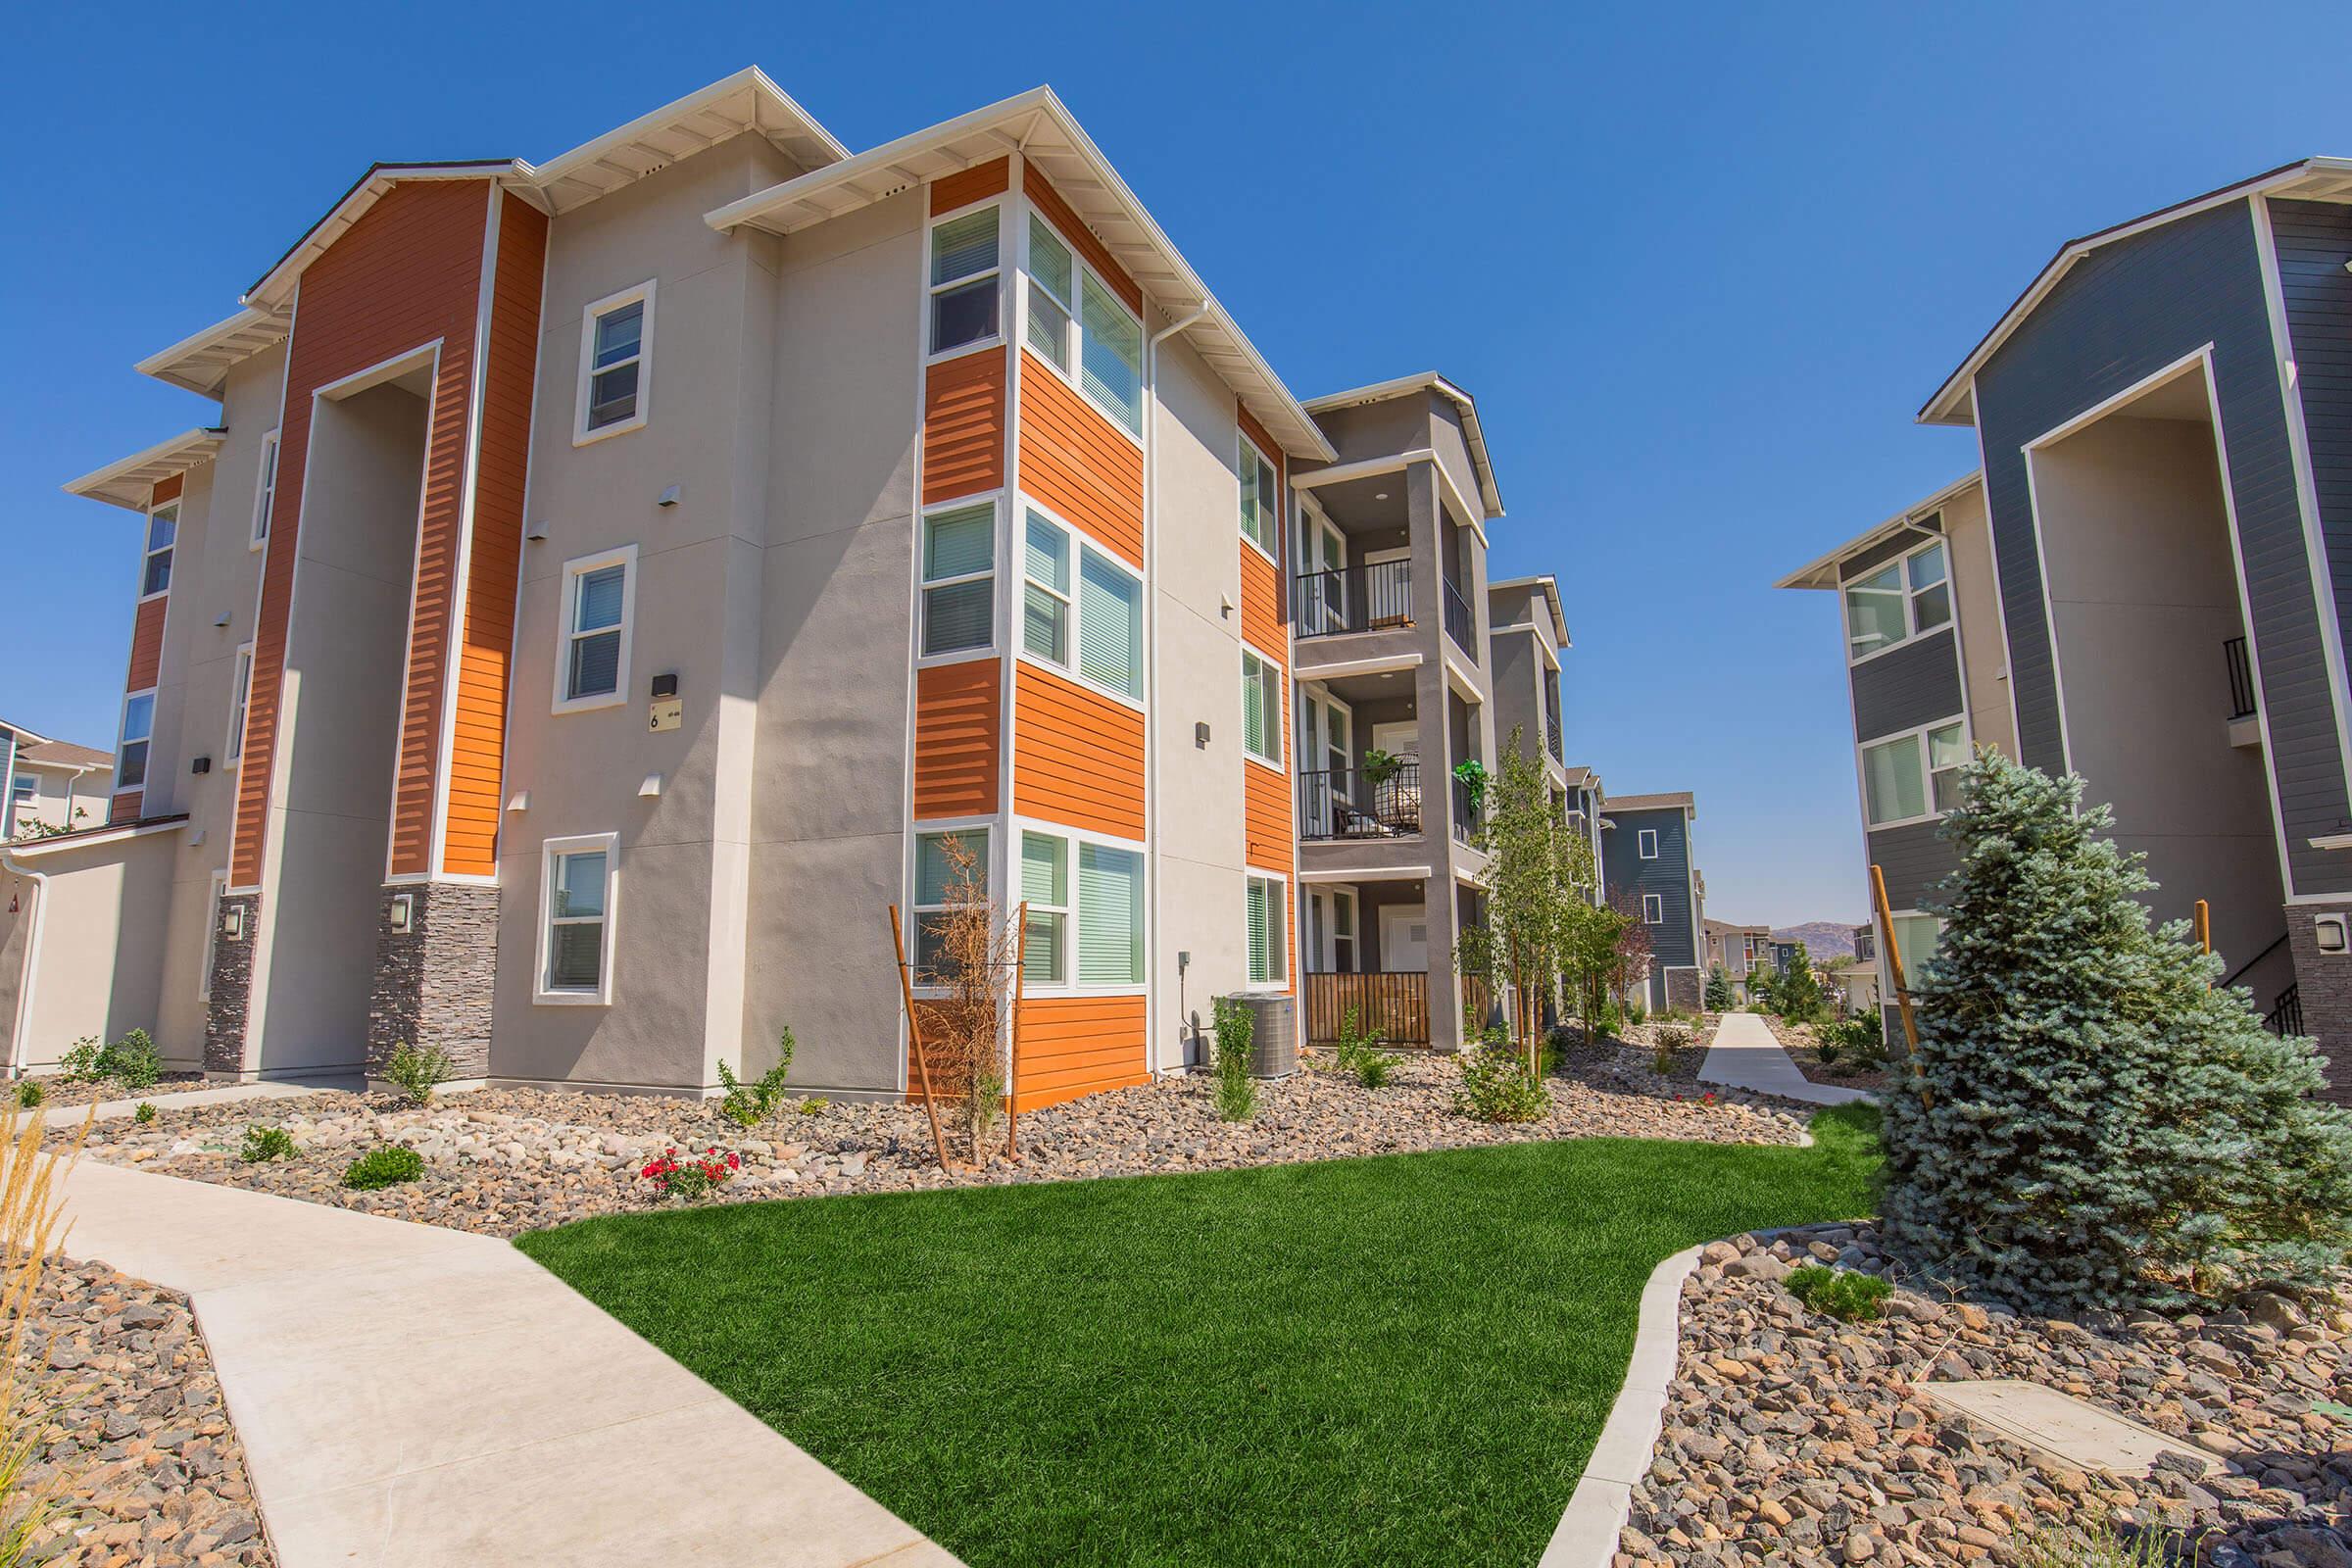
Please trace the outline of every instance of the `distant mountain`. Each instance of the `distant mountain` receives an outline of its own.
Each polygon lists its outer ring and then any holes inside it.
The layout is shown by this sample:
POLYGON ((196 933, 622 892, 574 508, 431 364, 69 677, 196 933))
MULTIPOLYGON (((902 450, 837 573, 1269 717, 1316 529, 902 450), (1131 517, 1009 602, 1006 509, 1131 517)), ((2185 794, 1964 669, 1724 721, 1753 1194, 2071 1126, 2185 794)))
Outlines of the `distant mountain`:
POLYGON ((1821 959, 1838 956, 1852 956, 1854 950, 1852 925, 1838 922, 1817 921, 1785 928, 1776 928, 1772 934, 1777 942, 1804 942, 1811 957, 1821 959))

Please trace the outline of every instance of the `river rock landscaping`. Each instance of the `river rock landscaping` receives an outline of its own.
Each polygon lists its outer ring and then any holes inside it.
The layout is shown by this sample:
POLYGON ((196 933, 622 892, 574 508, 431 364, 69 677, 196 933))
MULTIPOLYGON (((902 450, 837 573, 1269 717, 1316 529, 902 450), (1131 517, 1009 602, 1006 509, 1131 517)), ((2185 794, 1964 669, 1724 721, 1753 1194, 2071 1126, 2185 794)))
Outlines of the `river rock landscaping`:
POLYGON ((168 1074, 147 1088, 133 1090, 111 1078, 75 1079, 54 1074, 29 1077, 0 1086, 0 1093, 15 1098, 24 1082, 39 1085, 39 1108, 75 1107, 96 1102, 124 1100, 158 1101, 175 1094, 204 1089, 211 1086, 200 1073, 168 1074))
POLYGON ((122 1276, 100 1262, 60 1261, 47 1268, 32 1305, 22 1356, 53 1411, 28 1480, 63 1472, 65 1497, 56 1517, 32 1546, 30 1559, 64 1568, 268 1568, 275 1562, 246 1477, 243 1455, 206 1348, 183 1296, 122 1276))
POLYGON ((1021 1116, 1018 1161, 950 1175, 937 1169, 920 1105, 837 1102, 805 1113, 795 1100, 748 1132, 720 1114, 714 1102, 507 1088, 448 1095, 421 1108, 389 1097, 331 1092, 295 1099, 178 1108, 160 1102, 153 1122, 101 1122, 92 1132, 83 1157, 501 1236, 671 1201, 639 1172, 669 1149, 684 1156, 715 1148, 739 1155, 742 1166, 703 1200, 729 1200, 1218 1169, 1496 1144, 1605 1136, 1745 1144, 1797 1144, 1806 1137, 1800 1117, 1775 1101, 1701 1092, 1650 1074, 1644 1053, 1573 1051, 1549 1081, 1550 1114, 1529 1124, 1488 1125, 1451 1108, 1458 1067, 1446 1056, 1407 1055, 1378 1091, 1321 1065, 1259 1087, 1257 1114, 1242 1124, 1217 1119, 1211 1079, 1190 1075, 1090 1097, 1021 1116), (413 1148, 425 1161, 421 1179, 368 1191, 341 1185, 350 1161, 385 1144, 413 1148), (296 1151, 285 1159, 247 1161, 240 1152, 250 1127, 282 1128, 296 1151))
POLYGON ((1710 1244, 1683 1292, 1679 1364, 1650 1472, 1636 1490, 1614 1567, 1772 1563, 1807 1568, 1858 1564, 1959 1568, 1963 1565, 2082 1561, 2081 1554, 2033 1555, 2055 1532, 2094 1525, 2180 1533, 2204 1568, 2352 1568, 2352 1421, 2314 1406, 2352 1403, 2352 1316, 2341 1296, 2257 1294, 2212 1316, 2140 1313, 2074 1322, 2021 1316, 1906 1285, 1888 1298, 1883 1319, 1847 1324, 1807 1310, 1781 1282, 1807 1262, 1892 1276, 1873 1225, 1853 1222, 1710 1244), (1930 1402, 1923 1390, 1934 1382, 1984 1378, 2028 1379, 2150 1426, 2222 1461, 2202 1477, 2194 1464, 2167 1457, 2144 1476, 2086 1472, 2034 1453, 1930 1402))
POLYGON ((1884 1066, 1864 1066, 1850 1051, 1841 1051, 1836 1063, 1824 1059, 1816 1026, 1808 1024, 1795 1024, 1767 1013, 1763 1018, 1778 1044, 1786 1051, 1805 1078, 1817 1084, 1880 1093, 1889 1085, 1884 1066))

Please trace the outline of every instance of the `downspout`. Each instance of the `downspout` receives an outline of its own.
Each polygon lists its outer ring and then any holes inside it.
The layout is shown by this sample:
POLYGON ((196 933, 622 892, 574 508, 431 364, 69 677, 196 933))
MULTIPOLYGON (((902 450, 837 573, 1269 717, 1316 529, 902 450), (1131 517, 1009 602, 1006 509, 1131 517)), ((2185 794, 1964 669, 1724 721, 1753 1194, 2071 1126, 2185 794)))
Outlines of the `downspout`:
MULTIPOLYGON (((1160 662, 1157 657, 1158 614, 1154 601, 1158 593, 1157 544, 1156 424, 1157 420, 1156 367, 1159 344, 1188 329, 1208 315, 1210 306, 1204 298, 1198 306, 1147 339, 1144 370, 1147 416, 1145 422, 1145 564, 1148 580, 1146 601, 1147 660, 1150 675, 1148 695, 1146 832, 1150 920, 1152 942, 1156 946, 1161 930, 1161 869, 1157 823, 1159 753, 1156 730, 1160 715, 1160 662)), ((1147 1004, 1150 1068, 1155 1078, 1162 1071, 1158 1060, 1160 1034, 1148 1014, 1164 1002, 1165 990, 1155 983, 1147 1004)), ((1180 1031, 1185 1025, 1180 1005, 1178 1023, 1180 1031)))
POLYGON ((24 975, 17 997, 10 1040, 7 1072, 11 1079, 23 1076, 24 1068, 24 1042, 39 972, 39 946, 44 928, 47 875, 29 868, 5 850, 0 850, 0 867, 27 878, 32 884, 32 906, 28 917, 31 923, 25 943, 24 975))

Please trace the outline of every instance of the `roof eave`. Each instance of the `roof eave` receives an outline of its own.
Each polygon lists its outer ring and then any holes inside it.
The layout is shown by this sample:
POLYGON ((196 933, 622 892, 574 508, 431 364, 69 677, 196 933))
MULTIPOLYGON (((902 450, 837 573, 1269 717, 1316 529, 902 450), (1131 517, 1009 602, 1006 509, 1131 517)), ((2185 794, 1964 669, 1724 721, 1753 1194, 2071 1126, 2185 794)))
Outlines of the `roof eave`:
POLYGON ((156 481, 207 462, 225 438, 225 427, 199 426, 72 480, 61 487, 68 493, 144 514, 149 506, 149 493, 156 481))
POLYGON ((207 397, 219 398, 230 367, 285 338, 291 318, 281 313, 248 307, 135 364, 135 371, 207 397))
POLYGON ((1777 589, 1837 589, 1840 580, 1838 569, 1844 560, 1875 545, 1912 525, 1918 519, 1941 509, 1982 482, 1982 473, 1972 471, 1942 488, 1778 580, 1773 586, 1777 589))
POLYGON ((1453 402, 1463 415, 1465 443, 1469 447, 1487 521, 1502 517, 1505 514, 1474 397, 1434 369, 1318 396, 1303 403, 1302 407, 1311 414, 1386 401, 1419 391, 1434 391, 1453 402))

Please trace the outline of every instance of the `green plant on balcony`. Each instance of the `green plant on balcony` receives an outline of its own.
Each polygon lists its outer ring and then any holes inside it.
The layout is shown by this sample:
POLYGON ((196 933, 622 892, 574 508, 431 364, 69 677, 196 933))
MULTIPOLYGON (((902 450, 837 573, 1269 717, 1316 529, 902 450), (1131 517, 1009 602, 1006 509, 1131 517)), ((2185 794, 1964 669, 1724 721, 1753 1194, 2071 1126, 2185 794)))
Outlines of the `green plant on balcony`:
POLYGON ((1398 775, 1403 765, 1403 760, 1385 750, 1375 747, 1365 752, 1359 768, 1366 784, 1376 787, 1389 783, 1398 775))
POLYGON ((1475 818, 1482 809, 1492 775, 1483 763, 1473 759, 1455 764, 1451 774, 1463 791, 1468 814, 1475 818))

